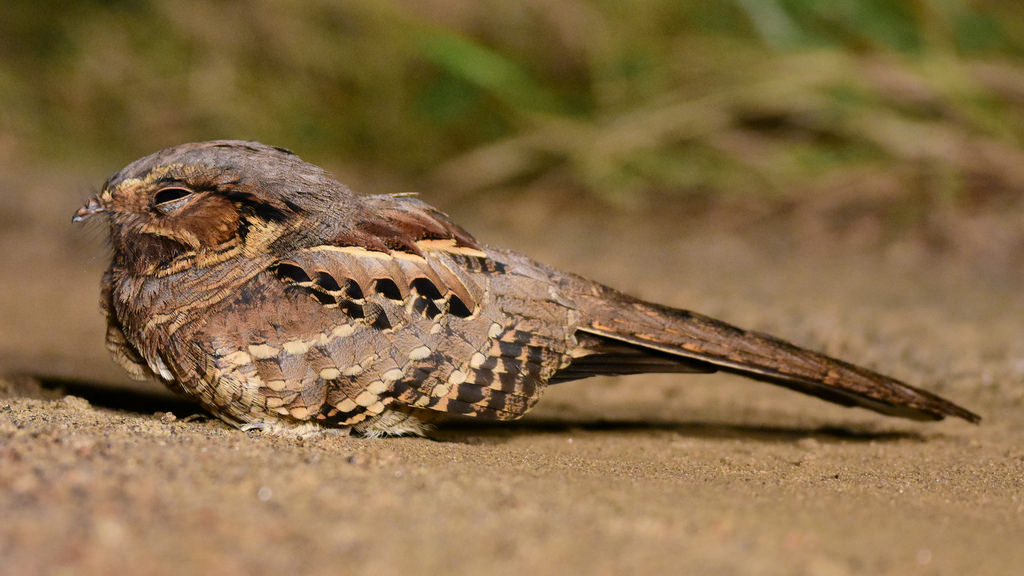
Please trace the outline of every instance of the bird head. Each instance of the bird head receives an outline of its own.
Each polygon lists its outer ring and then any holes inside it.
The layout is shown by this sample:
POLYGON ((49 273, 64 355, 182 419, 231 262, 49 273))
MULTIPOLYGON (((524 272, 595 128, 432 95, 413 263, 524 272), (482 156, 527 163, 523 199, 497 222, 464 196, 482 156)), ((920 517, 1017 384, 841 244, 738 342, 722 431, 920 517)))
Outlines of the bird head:
POLYGON ((303 161, 289 151, 252 142, 232 141, 212 141, 172 147, 135 161, 108 179, 100 191, 75 213, 72 221, 79 222, 100 214, 107 217, 114 253, 122 258, 124 267, 141 272, 158 268, 181 256, 223 251, 236 245, 251 251, 265 249, 307 212, 302 203, 325 201, 336 204, 339 194, 351 194, 318 168, 303 161))

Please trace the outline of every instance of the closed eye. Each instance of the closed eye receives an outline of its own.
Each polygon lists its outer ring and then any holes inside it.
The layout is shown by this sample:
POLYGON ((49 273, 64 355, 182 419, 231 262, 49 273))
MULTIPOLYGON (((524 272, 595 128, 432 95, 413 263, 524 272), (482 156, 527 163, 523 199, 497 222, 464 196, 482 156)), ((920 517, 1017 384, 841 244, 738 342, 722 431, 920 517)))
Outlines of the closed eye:
POLYGON ((180 209, 191 199, 192 191, 188 189, 179 187, 169 187, 161 189, 154 194, 153 199, 153 207, 164 214, 169 214, 180 209))

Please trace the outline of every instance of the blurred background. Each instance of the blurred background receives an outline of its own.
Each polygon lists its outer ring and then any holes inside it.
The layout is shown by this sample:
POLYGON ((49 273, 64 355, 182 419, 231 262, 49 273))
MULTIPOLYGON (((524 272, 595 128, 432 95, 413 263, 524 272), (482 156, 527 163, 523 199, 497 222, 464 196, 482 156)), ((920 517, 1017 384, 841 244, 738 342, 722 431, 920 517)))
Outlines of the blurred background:
POLYGON ((348 162, 409 182, 443 182, 447 193, 467 194, 546 180, 619 203, 654 192, 701 199, 766 197, 777 204, 860 188, 942 207, 974 208, 1019 193, 1024 171, 1020 148, 1024 118, 1024 6, 1010 1, 924 0, 731 0, 720 2, 664 0, 562 2, 465 0, 317 2, 25 1, 6 1, 0 20, 0 155, 6 165, 100 166, 109 172, 133 158, 182 141, 226 137, 251 138, 291 147, 315 162, 348 162))
POLYGON ((1 0, 0 10, 0 558, 17 573, 197 573, 453 573, 535 574, 693 573, 752 574, 1011 574, 1024 562, 1024 177, 1024 2, 1005 0, 216 0, 1 0), (694 310, 862 364, 949 397, 984 416, 984 423, 915 424, 844 408, 726 375, 600 379, 555 386, 523 422, 498 428, 475 423, 440 431, 438 441, 274 438, 228 430, 153 382, 133 383, 108 357, 98 299, 100 278, 110 259, 101 219, 73 227, 70 216, 109 176, 134 159, 171 145, 213 138, 254 139, 293 150, 363 193, 418 192, 480 238, 652 300, 694 310))
MULTIPOLYGON (((0 361, 28 353, 58 356, 99 338, 94 286, 105 263, 102 226, 71 227, 70 214, 107 176, 135 158, 184 141, 220 138, 253 139, 290 148, 365 193, 417 191, 488 241, 522 247, 543 258, 647 295, 685 304, 677 287, 653 288, 637 278, 654 278, 661 267, 699 266, 709 280, 734 282, 755 267, 810 253, 832 260, 873 254, 893 266, 943 267, 982 281, 1015 285, 1024 266, 1024 5, 1011 1, 909 0, 562 1, 433 0, 311 1, 6 1, 0 11, 0 229, 4 325, 0 361), (635 252, 614 253, 624 242, 663 250, 641 270, 635 252), (52 333, 26 337, 58 322, 64 342, 52 333), (704 234, 706 240, 682 247, 678 242, 704 234), (79 333, 74 313, 89 319, 79 333)), ((700 282, 684 273, 678 281, 700 282)))

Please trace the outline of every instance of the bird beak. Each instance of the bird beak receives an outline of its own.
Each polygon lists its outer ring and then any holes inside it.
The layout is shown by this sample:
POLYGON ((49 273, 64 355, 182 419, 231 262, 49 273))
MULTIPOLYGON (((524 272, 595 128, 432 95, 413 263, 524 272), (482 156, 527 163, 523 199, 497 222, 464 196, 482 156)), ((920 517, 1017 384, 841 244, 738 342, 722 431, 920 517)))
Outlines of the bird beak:
POLYGON ((92 196, 84 206, 77 210, 72 219, 72 223, 78 223, 95 214, 106 211, 105 207, 102 203, 98 196, 92 196))

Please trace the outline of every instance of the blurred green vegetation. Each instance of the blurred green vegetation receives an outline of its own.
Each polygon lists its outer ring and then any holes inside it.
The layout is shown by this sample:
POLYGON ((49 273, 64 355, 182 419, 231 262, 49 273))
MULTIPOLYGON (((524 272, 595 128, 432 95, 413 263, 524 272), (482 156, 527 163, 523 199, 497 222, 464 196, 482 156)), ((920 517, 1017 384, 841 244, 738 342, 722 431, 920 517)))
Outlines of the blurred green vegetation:
POLYGON ((926 0, 775 0, 497 1, 493 0, 357 1, 106 1, 6 0, 0 14, 0 158, 122 162, 168 145, 205 138, 248 138, 289 147, 318 163, 341 157, 465 193, 530 182, 555 182, 619 201, 639 192, 715 195, 770 194, 784 199, 863 187, 937 199, 1019 194, 1024 186, 1024 4, 1010 1, 926 0))

